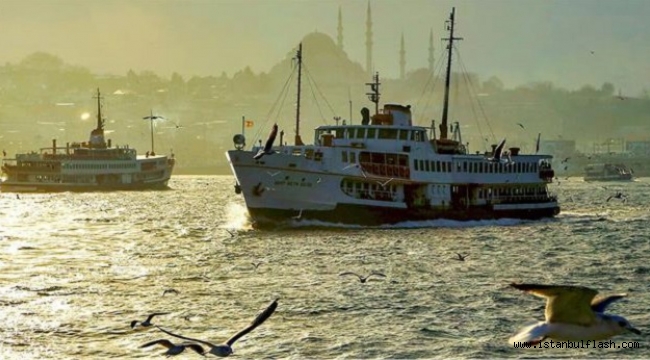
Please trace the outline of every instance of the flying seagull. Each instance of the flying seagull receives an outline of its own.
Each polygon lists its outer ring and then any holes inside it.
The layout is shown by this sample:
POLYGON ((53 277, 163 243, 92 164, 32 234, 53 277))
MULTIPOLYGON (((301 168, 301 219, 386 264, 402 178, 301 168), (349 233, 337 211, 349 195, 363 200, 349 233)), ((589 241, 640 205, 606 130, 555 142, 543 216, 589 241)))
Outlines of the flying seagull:
POLYGON ((143 119, 148 120, 154 120, 165 119, 164 117, 159 115, 154 115, 153 114, 143 117, 143 119))
POLYGON ((151 321, 154 316, 161 315, 165 315, 170 313, 167 312, 163 312, 165 313, 153 313, 148 316, 145 321, 141 322, 136 320, 133 320, 130 324, 130 325, 133 330, 138 323, 143 327, 149 327, 153 325, 151 321))
POLYGON ((165 295, 169 293, 177 294, 177 296, 180 292, 177 290, 173 288, 169 288, 171 289, 166 289, 164 290, 162 295, 164 296, 165 295))
POLYGON ((470 254, 462 255, 459 253, 457 253, 457 257, 453 258, 455 260, 461 261, 465 261, 465 260, 469 255, 470 254))
POLYGON ((521 127, 521 128, 525 130, 525 128, 523 124, 519 123, 516 124, 521 127))
POLYGON ((547 338, 563 341, 594 340, 604 340, 627 331, 637 334, 642 334, 639 330, 631 326, 629 322, 622 316, 606 314, 604 312, 607 306, 617 300, 624 298, 627 294, 617 294, 594 299, 598 292, 590 288, 578 286, 567 286, 528 284, 513 284, 512 287, 547 299, 545 311, 545 321, 528 326, 521 330, 508 341, 512 343, 518 342, 523 343, 538 344, 547 338))
POLYGON ((620 199, 624 202, 626 202, 627 198, 623 193, 619 191, 614 195, 609 196, 606 201, 607 202, 608 202, 612 199, 620 199))
POLYGON ((274 152, 272 148, 276 137, 277 136, 278 128, 277 124, 274 124, 264 147, 258 151, 258 152, 253 158, 257 160, 261 158, 265 155, 269 155, 274 154, 274 152))
POLYGON ((232 346, 238 339, 244 336, 265 322, 275 311, 278 305, 278 299, 276 299, 263 311, 245 328, 234 335, 224 344, 216 344, 203 340, 195 339, 172 333, 156 325, 158 329, 169 335, 182 339, 200 343, 209 347, 210 351, 206 352, 220 357, 225 357, 233 354, 232 346))
POLYGON ((383 182, 381 181, 376 180, 377 183, 383 188, 385 188, 388 183, 389 183, 394 179, 392 178, 389 179, 383 182))
POLYGON ((364 277, 356 273, 352 272, 344 272, 338 275, 340 276, 353 275, 357 277, 361 283, 366 283, 370 277, 374 275, 377 276, 381 277, 385 277, 387 276, 383 274, 375 271, 372 271, 370 274, 364 277))
POLYGON ((505 137, 498 145, 495 149, 492 157, 486 159, 490 162, 506 164, 508 163, 512 163, 511 159, 510 159, 509 155, 505 158, 502 157, 503 153, 503 149, 506 141, 505 137))
POLYGON ((152 346, 159 344, 169 349, 164 354, 168 356, 178 355, 183 352, 187 348, 191 349, 203 356, 205 351, 203 347, 197 344, 188 342, 184 342, 180 344, 175 344, 168 340, 164 339, 160 339, 145 344, 140 346, 140 348, 144 348, 152 346))

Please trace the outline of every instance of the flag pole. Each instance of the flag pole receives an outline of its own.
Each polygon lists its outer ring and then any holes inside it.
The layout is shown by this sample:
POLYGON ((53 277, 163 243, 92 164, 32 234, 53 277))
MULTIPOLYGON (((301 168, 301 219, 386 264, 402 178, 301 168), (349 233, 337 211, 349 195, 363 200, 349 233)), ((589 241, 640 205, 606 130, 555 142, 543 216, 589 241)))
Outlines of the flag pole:
POLYGON ((245 129, 245 117, 246 116, 242 115, 242 135, 244 135, 245 129))

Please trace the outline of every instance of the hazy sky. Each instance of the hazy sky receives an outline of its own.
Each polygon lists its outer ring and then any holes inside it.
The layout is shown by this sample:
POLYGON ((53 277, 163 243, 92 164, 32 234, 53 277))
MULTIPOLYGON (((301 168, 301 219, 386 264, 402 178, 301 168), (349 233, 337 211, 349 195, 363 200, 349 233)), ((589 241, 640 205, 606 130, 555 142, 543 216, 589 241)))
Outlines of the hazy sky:
MULTIPOLYGON (((365 66, 365 28, 367 0, 0 0, 0 63, 15 62, 36 51, 45 51, 61 57, 65 62, 90 68, 94 72, 124 75, 128 70, 151 70, 166 76, 175 71, 185 76, 231 74, 248 65, 256 72, 267 71, 280 60, 309 32, 320 31, 336 39, 339 6, 343 11, 344 49, 352 59, 365 66)), ((611 82, 625 94, 635 95, 650 85, 650 0, 371 0, 374 36, 374 68, 385 77, 396 77, 399 73, 399 46, 401 33, 405 36, 407 71, 427 66, 429 31, 433 29, 437 57, 443 48, 440 38, 444 36, 444 22, 455 5, 457 20, 457 35, 466 39, 458 44, 463 62, 468 71, 479 73, 483 80, 496 75, 509 87, 534 81, 548 81, 572 90, 588 83, 598 87, 605 81, 611 82)))

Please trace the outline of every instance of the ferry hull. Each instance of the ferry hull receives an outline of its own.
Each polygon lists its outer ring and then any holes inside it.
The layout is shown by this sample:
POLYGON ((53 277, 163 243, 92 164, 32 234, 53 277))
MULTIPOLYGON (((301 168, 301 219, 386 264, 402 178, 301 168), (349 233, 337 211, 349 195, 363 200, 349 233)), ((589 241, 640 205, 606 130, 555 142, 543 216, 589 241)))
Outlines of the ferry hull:
MULTIPOLYGON (((405 202, 379 201, 372 199, 351 198, 342 191, 342 182, 348 179, 365 179, 363 175, 358 175, 353 171, 346 175, 306 170, 305 159, 280 153, 263 158, 264 165, 253 160, 253 152, 243 151, 229 151, 227 155, 237 182, 237 192, 243 195, 249 215, 255 228, 271 228, 288 225, 297 220, 316 220, 331 224, 370 226, 392 225, 409 221, 421 221, 443 219, 463 221, 500 219, 507 218, 536 220, 557 215, 561 211, 557 201, 499 202, 488 204, 472 204, 468 207, 454 206, 410 206, 405 202), (296 167, 289 167, 287 163, 293 163, 296 167)), ((399 179, 392 182, 400 183, 399 179)), ((403 180, 402 184, 409 183, 403 180)))
POLYGON ((309 220, 321 221, 330 224, 369 226, 393 225, 410 221, 420 221, 444 219, 449 220, 464 221, 493 220, 507 218, 529 220, 536 220, 553 217, 559 213, 561 208, 556 204, 545 204, 545 206, 533 209, 495 209, 491 207, 476 207, 463 210, 407 209, 400 209, 362 205, 348 204, 339 204, 332 210, 305 210, 300 213, 294 210, 259 208, 247 208, 254 227, 259 228, 274 228, 290 222, 309 220))

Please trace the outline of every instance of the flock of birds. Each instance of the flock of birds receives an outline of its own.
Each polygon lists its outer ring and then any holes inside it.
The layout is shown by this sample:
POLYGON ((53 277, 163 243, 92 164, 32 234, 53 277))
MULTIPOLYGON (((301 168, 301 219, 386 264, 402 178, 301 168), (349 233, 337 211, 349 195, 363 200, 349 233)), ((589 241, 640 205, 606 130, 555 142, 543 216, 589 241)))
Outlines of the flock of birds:
MULTIPOLYGON (((546 299, 545 320, 524 327, 509 339, 509 344, 532 347, 538 345, 548 339, 559 341, 573 341, 588 340, 601 341, 625 333, 641 334, 640 330, 632 326, 628 320, 622 316, 604 313, 608 306, 616 301, 626 298, 626 294, 615 294, 597 297, 598 292, 590 288, 579 286, 545 285, 539 284, 511 283, 511 287, 546 299)), ((174 342, 166 338, 162 338, 145 343, 139 348, 147 348, 155 346, 161 346, 167 349, 164 355, 171 356, 180 354, 189 349, 203 356, 210 354, 219 357, 232 356, 234 343, 261 325, 273 315, 277 308, 279 299, 275 299, 246 326, 223 343, 212 342, 175 333, 152 323, 153 317, 171 314, 167 312, 156 312, 151 314, 143 321, 134 320, 130 323, 131 329, 154 327, 166 335, 182 340, 174 342)), ((357 278, 359 282, 365 284, 373 277, 380 279, 386 278, 385 274, 373 270, 366 276, 350 271, 344 271, 338 276, 352 276, 357 278)), ((465 261, 470 254, 456 253, 452 260, 465 261)), ((179 292, 174 289, 167 289, 162 294, 179 292)), ((253 266, 256 270, 263 262, 253 262, 253 266)))
POLYGON ((235 342, 261 325, 274 314, 277 308, 279 299, 276 299, 260 313, 255 318, 250 324, 230 337, 225 343, 215 343, 204 340, 189 337, 171 332, 157 325, 155 325, 150 321, 156 316, 166 315, 170 313, 152 313, 142 322, 135 320, 131 322, 131 328, 134 329, 138 326, 144 328, 155 327, 162 332, 168 335, 185 341, 175 343, 165 338, 158 339, 141 345, 140 348, 146 348, 158 345, 165 347, 167 350, 164 355, 171 356, 183 353, 186 349, 190 349, 203 356, 210 354, 220 357, 226 357, 234 353, 233 346, 235 342), (203 347, 208 347, 208 351, 203 347))

